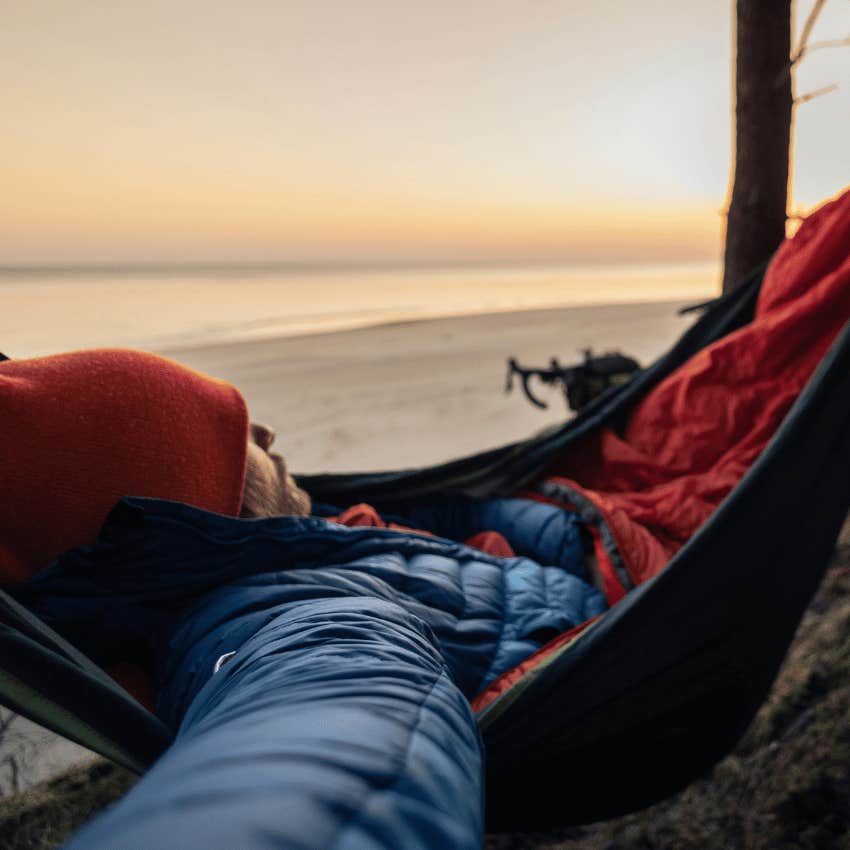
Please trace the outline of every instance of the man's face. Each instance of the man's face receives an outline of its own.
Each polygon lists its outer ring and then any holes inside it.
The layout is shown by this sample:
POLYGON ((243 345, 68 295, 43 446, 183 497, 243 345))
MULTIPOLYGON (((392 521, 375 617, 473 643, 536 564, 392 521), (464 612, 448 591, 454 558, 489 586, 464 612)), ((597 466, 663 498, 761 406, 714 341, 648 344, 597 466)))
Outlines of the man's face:
POLYGON ((285 515, 308 515, 311 508, 310 496, 297 486, 287 470, 286 464, 282 455, 268 451, 276 438, 274 430, 260 423, 250 423, 247 449, 246 476, 241 516, 254 518, 285 515))

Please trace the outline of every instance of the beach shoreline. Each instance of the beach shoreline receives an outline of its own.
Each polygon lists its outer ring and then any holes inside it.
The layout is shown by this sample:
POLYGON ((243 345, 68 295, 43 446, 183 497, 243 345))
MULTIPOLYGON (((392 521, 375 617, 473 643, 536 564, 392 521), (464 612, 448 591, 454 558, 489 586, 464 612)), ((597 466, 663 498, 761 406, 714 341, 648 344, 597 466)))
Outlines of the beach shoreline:
POLYGON ((546 366, 553 355, 566 364, 580 362, 585 347, 600 352, 618 348, 646 365, 663 352, 694 320, 677 315, 677 310, 691 301, 676 300, 500 312, 384 324, 325 333, 165 349, 163 353, 191 367, 233 383, 244 393, 253 418, 270 424, 278 431, 278 444, 296 473, 345 472, 408 467, 439 462, 522 438, 570 416, 559 391, 542 388, 540 394, 549 404, 547 411, 530 406, 519 388, 505 395, 506 359, 514 355, 525 365, 546 366))
POLYGON ((105 273, 89 277, 67 273, 0 277, 0 349, 9 356, 23 358, 85 348, 126 347, 157 351, 337 332, 405 322, 429 321, 505 313, 681 300, 692 303, 706 300, 716 289, 716 271, 709 263, 678 266, 648 267, 535 268, 354 270, 318 273, 179 274, 105 273))

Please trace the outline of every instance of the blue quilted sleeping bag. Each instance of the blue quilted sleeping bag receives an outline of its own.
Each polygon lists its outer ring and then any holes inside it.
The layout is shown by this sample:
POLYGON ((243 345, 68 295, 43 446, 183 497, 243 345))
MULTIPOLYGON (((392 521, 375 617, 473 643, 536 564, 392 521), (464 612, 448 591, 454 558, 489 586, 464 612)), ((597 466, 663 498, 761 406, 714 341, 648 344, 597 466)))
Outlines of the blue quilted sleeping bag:
POLYGON ((406 521, 439 536, 377 528, 348 528, 318 517, 239 520, 164 501, 127 498, 113 510, 95 546, 70 552, 18 591, 20 600, 101 664, 130 659, 155 670, 158 714, 176 731, 176 741, 127 797, 71 840, 72 848, 396 848, 480 847, 483 821, 482 750, 468 700, 552 637, 602 612, 606 600, 586 581, 581 533, 577 519, 557 508, 520 499, 443 501, 421 506, 406 521), (501 533, 520 557, 499 558, 454 541, 485 529, 501 533))

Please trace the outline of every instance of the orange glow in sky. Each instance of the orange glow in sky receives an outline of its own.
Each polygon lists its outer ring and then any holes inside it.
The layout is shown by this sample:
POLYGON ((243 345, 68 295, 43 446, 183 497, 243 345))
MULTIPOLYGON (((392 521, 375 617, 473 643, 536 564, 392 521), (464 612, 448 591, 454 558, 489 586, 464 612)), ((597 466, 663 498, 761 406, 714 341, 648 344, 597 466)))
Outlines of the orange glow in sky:
MULTIPOLYGON (((368 0, 351 5, 326 0, 228 3, 213 1, 33 0, 7 8, 0 33, 0 88, 4 105, 3 155, 0 159, 0 265, 61 263, 337 261, 616 262, 711 260, 718 258, 730 157, 731 4, 714 0, 683 2, 461 0, 429 3, 368 0)), ((842 81, 841 91, 802 106, 797 122, 794 199, 803 209, 848 184, 850 50, 813 53, 799 70, 798 92, 842 81)), ((844 37, 850 30, 848 4, 832 0, 812 39, 844 37)), ((799 3, 798 22, 812 3, 799 3)))

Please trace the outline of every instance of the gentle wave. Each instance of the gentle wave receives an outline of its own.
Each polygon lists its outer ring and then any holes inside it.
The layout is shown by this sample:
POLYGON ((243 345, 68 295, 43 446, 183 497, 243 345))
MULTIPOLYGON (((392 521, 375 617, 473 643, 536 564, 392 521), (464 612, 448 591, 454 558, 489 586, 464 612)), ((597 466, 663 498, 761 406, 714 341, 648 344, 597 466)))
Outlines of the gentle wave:
POLYGON ((0 280, 0 350, 16 358, 87 347, 122 346, 163 350, 273 337, 333 332, 379 324, 488 313, 642 301, 703 300, 717 293, 717 266, 703 264, 636 267, 607 266, 555 268, 360 269, 299 271, 264 269, 231 269, 216 271, 157 270, 86 271, 51 270, 5 271, 0 280))

